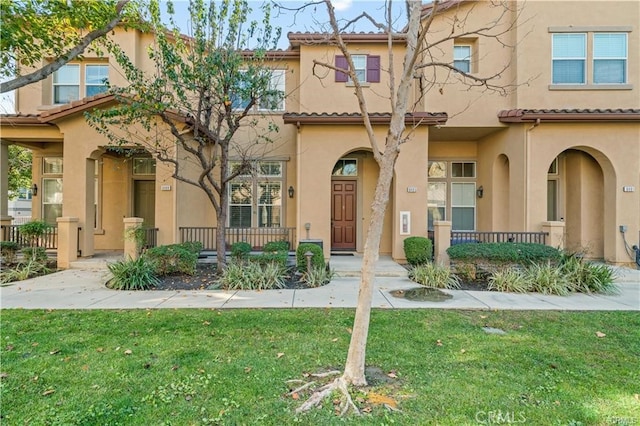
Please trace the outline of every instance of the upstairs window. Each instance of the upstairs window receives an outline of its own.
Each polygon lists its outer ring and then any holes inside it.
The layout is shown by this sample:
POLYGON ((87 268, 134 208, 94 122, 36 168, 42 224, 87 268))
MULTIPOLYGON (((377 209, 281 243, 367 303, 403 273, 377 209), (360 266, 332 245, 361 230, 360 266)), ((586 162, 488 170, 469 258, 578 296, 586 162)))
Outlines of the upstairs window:
POLYGON ((471 73, 471 52, 472 50, 470 45, 454 45, 454 67, 458 70, 465 73, 471 73))
POLYGON ((107 91, 108 85, 108 64, 88 64, 83 67, 78 64, 67 64, 62 67, 53 73, 53 104, 60 104, 70 103, 83 97, 93 96, 107 91))
POLYGON ((284 103, 285 93, 285 70, 272 70, 270 73, 270 79, 267 93, 260 98, 258 107, 260 110, 277 111, 284 111, 285 107, 284 103))
POLYGON ((552 84, 586 84, 586 34, 579 33, 575 34, 553 34, 552 49, 552 84))
POLYGON ((106 92, 108 80, 108 65, 86 65, 85 72, 85 92, 87 97, 106 92))
POLYGON ((623 33, 595 33, 593 36, 593 82, 596 84, 622 84, 626 83, 627 56, 627 34, 623 33))
MULTIPOLYGON (((380 56, 374 55, 351 55, 354 66, 354 70, 360 83, 376 83, 380 82, 380 56)), ((348 63, 345 56, 337 55, 335 59, 335 64, 336 68, 344 69, 348 69, 348 63)), ((348 74, 336 70, 335 75, 335 82, 350 82, 351 80, 348 74)))
POLYGON ((62 104, 71 102, 79 99, 80 89, 80 67, 77 63, 70 65, 65 65, 53 73, 53 95, 55 104, 62 104))

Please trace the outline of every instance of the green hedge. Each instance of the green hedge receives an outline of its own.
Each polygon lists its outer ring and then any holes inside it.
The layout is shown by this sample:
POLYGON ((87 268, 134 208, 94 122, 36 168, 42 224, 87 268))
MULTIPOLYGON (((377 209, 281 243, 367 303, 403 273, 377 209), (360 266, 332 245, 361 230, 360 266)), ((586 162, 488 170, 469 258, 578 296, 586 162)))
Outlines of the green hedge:
POLYGON ((266 252, 266 251, 260 254, 250 256, 249 259, 251 262, 255 262, 264 265, 276 263, 284 267, 287 263, 288 257, 288 251, 284 251, 266 252))
POLYGON ((433 249, 431 240, 425 237, 414 236, 404 239, 403 244, 405 256, 409 265, 421 265, 430 261, 433 253, 433 249))
POLYGON ((157 275, 165 275, 175 273, 184 273, 192 275, 195 274, 198 255, 202 248, 202 244, 198 242, 188 242, 186 243, 165 245, 148 249, 144 255, 148 261, 155 265, 155 271, 157 275))
POLYGON ((251 243, 243 242, 237 242, 231 245, 231 254, 232 258, 237 260, 249 258, 248 257, 252 249, 251 243))
POLYGON ((307 271, 307 260, 304 254, 309 251, 314 254, 311 260, 312 268, 326 268, 323 250, 319 245, 311 243, 300 243, 296 251, 296 255, 297 267, 298 271, 305 272, 307 271))
POLYGON ((561 257, 561 253, 558 249, 545 245, 534 243, 515 243, 506 242, 502 243, 468 243, 453 245, 446 250, 451 260, 465 261, 482 260, 490 262, 504 262, 524 264, 535 263, 539 263, 549 261, 559 261, 561 257))
POLYGON ((263 250, 265 252, 279 252, 283 251, 288 252, 289 250, 289 242, 284 240, 280 240, 282 241, 274 241, 268 242, 264 245, 263 250))

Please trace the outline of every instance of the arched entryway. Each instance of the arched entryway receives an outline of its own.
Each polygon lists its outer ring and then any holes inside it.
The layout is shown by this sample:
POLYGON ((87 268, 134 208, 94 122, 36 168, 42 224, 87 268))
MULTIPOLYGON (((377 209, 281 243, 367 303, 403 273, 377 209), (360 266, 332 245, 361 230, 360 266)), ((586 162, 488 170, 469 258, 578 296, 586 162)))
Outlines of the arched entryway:
POLYGON ((606 190, 612 191, 616 189, 607 187, 613 184, 614 179, 608 179, 611 183, 607 185, 604 168, 613 169, 608 159, 600 152, 589 148, 579 147, 574 147, 563 151, 547 166, 547 192, 546 196, 547 212, 547 221, 565 221, 565 237, 564 246, 569 252, 582 253, 585 257, 593 259, 603 259, 605 255, 605 236, 606 222, 614 219, 614 206, 607 206, 605 199, 606 190))

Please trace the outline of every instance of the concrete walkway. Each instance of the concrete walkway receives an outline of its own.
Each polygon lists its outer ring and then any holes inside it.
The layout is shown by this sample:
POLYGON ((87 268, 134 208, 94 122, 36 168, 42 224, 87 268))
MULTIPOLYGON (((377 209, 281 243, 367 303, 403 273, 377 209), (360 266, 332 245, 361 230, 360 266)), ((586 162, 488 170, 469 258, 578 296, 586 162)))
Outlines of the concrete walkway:
MULTIPOLYGON (((4 309, 13 308, 36 309, 138 309, 179 308, 352 308, 356 306, 357 300, 361 257, 332 256, 330 265, 340 273, 330 284, 316 289, 292 290, 246 291, 205 290, 197 291, 117 291, 106 288, 104 284, 109 277, 109 273, 99 261, 88 259, 84 269, 71 269, 37 278, 14 283, 0 288, 0 307, 4 309)), ((598 295, 576 294, 568 296, 552 296, 533 293, 521 294, 480 291, 444 290, 454 297, 441 302, 413 301, 392 296, 391 291, 412 289, 418 286, 406 278, 406 270, 388 258, 381 258, 376 273, 373 307, 392 309, 423 308, 440 309, 519 310, 557 310, 602 311, 627 310, 640 311, 640 271, 619 267, 617 284, 619 292, 613 295, 598 295)))

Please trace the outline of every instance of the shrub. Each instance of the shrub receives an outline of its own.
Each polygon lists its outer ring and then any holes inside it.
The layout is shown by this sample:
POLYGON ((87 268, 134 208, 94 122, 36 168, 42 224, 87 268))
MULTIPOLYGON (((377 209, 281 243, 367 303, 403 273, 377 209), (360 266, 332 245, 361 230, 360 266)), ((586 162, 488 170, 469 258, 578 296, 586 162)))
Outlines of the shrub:
POLYGON ((552 247, 536 243, 514 243, 506 242, 504 243, 469 243, 459 244, 452 246, 447 249, 447 253, 452 260, 469 261, 485 260, 486 261, 500 263, 517 263, 525 265, 530 263, 551 262, 559 261, 561 257, 560 251, 552 247))
POLYGON ((462 279, 468 281, 473 281, 477 279, 478 273, 476 266, 472 263, 466 263, 462 262, 464 263, 459 263, 452 265, 452 269, 455 274, 462 279))
POLYGON ((305 272, 307 269, 307 261, 305 253, 309 252, 313 253, 311 260, 312 268, 325 268, 325 261, 324 257, 323 250, 319 245, 311 243, 300 243, 296 251, 296 259, 297 267, 298 271, 305 272))
POLYGON ((335 271, 329 268, 325 267, 312 267, 310 271, 305 272, 302 276, 301 281, 305 282, 308 286, 313 288, 328 284, 331 281, 335 274, 335 271))
POLYGON ((237 260, 242 259, 247 259, 252 249, 251 243, 243 242, 237 242, 231 245, 231 254, 233 258, 237 260))
POLYGON ((34 247, 38 245, 38 239, 51 227, 45 221, 31 221, 20 225, 19 230, 20 234, 29 240, 30 246, 34 247))
POLYGON ((271 263, 264 265, 254 262, 233 261, 228 263, 219 280, 218 283, 222 288, 236 290, 265 290, 277 288, 283 288, 285 284, 286 269, 277 263, 271 263))
POLYGON ((288 252, 289 250, 289 242, 285 240, 280 240, 282 241, 274 241, 268 242, 264 245, 263 250, 265 252, 279 252, 283 251, 288 252))
POLYGON ((573 291, 587 293, 613 293, 617 291, 614 283, 616 275, 613 269, 606 265, 596 264, 585 261, 580 257, 574 254, 564 254, 562 260, 561 267, 570 284, 573 291))
POLYGON ((489 277, 488 284, 488 289, 503 292, 525 293, 529 291, 531 286, 522 270, 514 268, 505 268, 507 269, 502 269, 495 272, 489 277))
POLYGON ((2 256, 2 260, 6 263, 16 263, 17 253, 19 250, 19 246, 17 243, 10 241, 0 241, 0 255, 2 256))
POLYGON ((411 268, 409 272, 409 278, 413 281, 424 286, 438 288, 455 289, 460 287, 460 279, 447 267, 430 262, 418 265, 411 268))
POLYGON ((41 247, 26 247, 21 250, 26 261, 27 260, 33 260, 42 263, 46 263, 48 256, 45 248, 41 247))
POLYGON ((258 263, 262 265, 266 265, 270 263, 276 263, 285 267, 287 263, 288 257, 288 252, 284 251, 279 251, 275 252, 266 252, 256 255, 248 257, 250 261, 258 263))
POLYGON ((153 287, 157 285, 159 281, 155 273, 155 264, 143 256, 135 260, 130 259, 108 264, 108 268, 114 277, 106 284, 110 288, 118 290, 145 290, 153 287))
POLYGON ((403 242, 405 256, 409 265, 419 265, 427 263, 432 259, 433 249, 431 240, 424 237, 415 236, 406 238, 403 242))
POLYGON ((195 274, 198 256, 200 250, 201 244, 187 243, 164 245, 148 249, 144 255, 149 261, 155 265, 155 273, 160 276, 175 273, 183 273, 191 275, 195 274))
POLYGON ((15 281, 20 281, 31 278, 50 273, 51 271, 45 264, 34 259, 29 259, 27 262, 19 264, 13 268, 3 270, 0 274, 0 284, 4 284, 15 281))
POLYGON ((533 291, 544 294, 567 295, 571 292, 571 286, 562 268, 549 263, 543 264, 532 264, 525 269, 525 275, 528 282, 529 288, 533 291))

